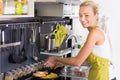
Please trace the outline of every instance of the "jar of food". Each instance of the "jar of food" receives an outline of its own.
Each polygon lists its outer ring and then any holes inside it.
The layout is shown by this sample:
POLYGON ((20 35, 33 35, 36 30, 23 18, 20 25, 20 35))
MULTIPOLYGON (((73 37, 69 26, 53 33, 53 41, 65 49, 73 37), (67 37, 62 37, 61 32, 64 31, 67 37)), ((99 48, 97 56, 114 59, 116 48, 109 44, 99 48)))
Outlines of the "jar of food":
POLYGON ((17 70, 18 74, 19 79, 21 76, 22 78, 22 69, 20 68, 15 69, 17 70))
POLYGON ((18 75, 17 70, 13 70, 11 71, 13 76, 13 80, 17 80, 18 79, 18 75))
POLYGON ((13 80, 13 76, 12 72, 8 71, 9 72, 5 73, 5 79, 3 80, 13 80))

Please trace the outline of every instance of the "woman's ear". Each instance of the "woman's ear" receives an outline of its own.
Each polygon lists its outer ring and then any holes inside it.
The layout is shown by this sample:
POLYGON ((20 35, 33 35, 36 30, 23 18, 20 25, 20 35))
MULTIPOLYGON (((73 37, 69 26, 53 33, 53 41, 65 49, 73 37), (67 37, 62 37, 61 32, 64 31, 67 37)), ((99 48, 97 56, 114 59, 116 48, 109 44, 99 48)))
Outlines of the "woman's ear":
POLYGON ((96 20, 97 22, 98 20, 98 13, 95 14, 96 20))

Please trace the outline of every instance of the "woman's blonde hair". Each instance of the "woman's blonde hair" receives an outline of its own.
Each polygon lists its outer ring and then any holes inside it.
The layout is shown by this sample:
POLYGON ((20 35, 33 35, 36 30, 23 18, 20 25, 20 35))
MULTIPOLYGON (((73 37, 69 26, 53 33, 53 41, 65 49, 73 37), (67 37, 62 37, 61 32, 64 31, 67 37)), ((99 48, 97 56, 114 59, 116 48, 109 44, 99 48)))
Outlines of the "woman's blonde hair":
POLYGON ((98 3, 97 5, 94 1, 90 0, 87 0, 80 4, 80 7, 85 6, 89 6, 93 8, 94 14, 98 14, 98 3))

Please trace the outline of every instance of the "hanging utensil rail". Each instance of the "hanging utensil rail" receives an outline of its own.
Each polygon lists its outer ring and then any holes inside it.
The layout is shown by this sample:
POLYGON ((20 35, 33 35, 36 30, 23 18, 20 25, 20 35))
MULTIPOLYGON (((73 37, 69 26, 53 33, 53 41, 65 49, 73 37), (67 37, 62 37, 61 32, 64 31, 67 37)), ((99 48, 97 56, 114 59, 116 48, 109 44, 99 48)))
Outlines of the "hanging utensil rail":
MULTIPOLYGON (((34 28, 35 26, 34 25, 38 26, 36 25, 40 23, 38 22, 26 22, 24 23, 12 23, 4 24, 0 24, 0 33, 1 37, 0 35, 1 38, 3 36, 4 37, 2 34, 2 31, 5 27, 6 29, 9 28, 11 30, 15 29, 24 28, 34 28)), ((4 41, 4 45, 3 43, 2 45, 3 42, 1 42, 0 47, 0 48, 4 48, 9 47, 21 45, 21 41, 12 42, 6 43, 5 44, 4 38, 2 38, 3 40, 2 41, 4 41)), ((14 35, 9 35, 12 36, 14 35)), ((7 35, 7 34, 6 33, 6 35, 7 35)))
POLYGON ((32 24, 36 24, 40 22, 26 22, 24 23, 14 23, 4 24, 0 24, 0 27, 4 26, 17 25, 23 25, 32 24))
POLYGON ((54 24, 59 23, 64 23, 68 22, 69 24, 70 20, 64 20, 62 21, 41 21, 42 24, 45 24, 49 23, 47 24, 52 23, 56 23, 54 24))

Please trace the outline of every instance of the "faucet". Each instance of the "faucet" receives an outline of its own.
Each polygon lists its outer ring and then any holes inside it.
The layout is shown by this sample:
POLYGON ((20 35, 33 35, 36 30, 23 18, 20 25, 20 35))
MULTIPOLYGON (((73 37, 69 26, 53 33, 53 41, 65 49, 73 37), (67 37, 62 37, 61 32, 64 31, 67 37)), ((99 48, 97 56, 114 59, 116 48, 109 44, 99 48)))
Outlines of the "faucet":
POLYGON ((68 40, 74 38, 76 43, 78 42, 77 39, 78 38, 74 35, 72 34, 68 36, 65 42, 66 42, 66 48, 67 46, 68 40))

